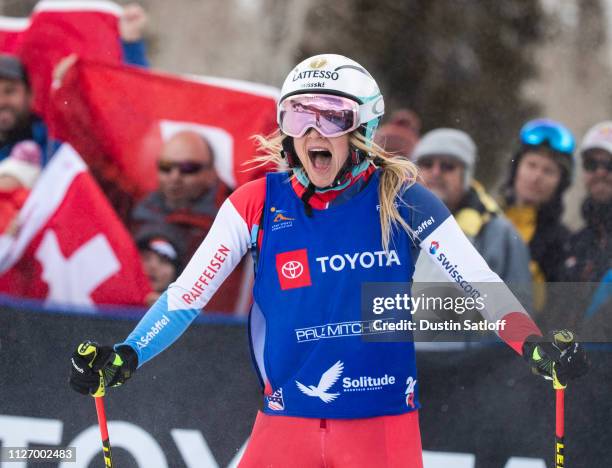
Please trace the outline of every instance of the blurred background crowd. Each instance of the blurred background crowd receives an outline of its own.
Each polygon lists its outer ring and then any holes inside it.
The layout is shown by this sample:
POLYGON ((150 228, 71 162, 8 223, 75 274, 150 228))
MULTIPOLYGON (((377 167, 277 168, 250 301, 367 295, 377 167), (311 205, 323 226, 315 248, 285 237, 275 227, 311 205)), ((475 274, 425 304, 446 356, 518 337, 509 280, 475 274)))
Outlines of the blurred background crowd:
MULTIPOLYGON (((410 0, 406 1, 238 0, 219 2, 147 0, 139 4, 90 2, 90 7, 113 12, 120 57, 99 81, 104 89, 120 89, 113 80, 125 79, 127 92, 118 94, 120 113, 133 122, 141 118, 134 98, 147 92, 132 80, 160 80, 171 89, 193 85, 186 73, 226 77, 276 87, 293 64, 314 53, 340 53, 361 62, 377 77, 388 107, 376 141, 399 157, 410 158, 420 168, 420 181, 444 200, 464 231, 495 272, 513 285, 529 284, 529 291, 520 293, 536 315, 557 304, 546 284, 553 282, 589 282, 589 301, 578 305, 585 313, 601 315, 610 308, 612 209, 612 99, 609 27, 612 2, 596 0, 578 2, 515 0, 501 2, 491 9, 488 2, 410 0)), ((148 283, 140 305, 149 304, 176 278, 207 232, 221 203, 239 184, 262 173, 244 173, 237 163, 244 158, 225 153, 208 120, 205 125, 181 124, 168 134, 161 123, 156 140, 143 129, 149 156, 130 163, 129 154, 105 160, 111 144, 132 150, 134 134, 115 129, 100 137, 104 114, 88 99, 79 100, 90 88, 104 58, 89 56, 86 48, 62 49, 47 68, 35 66, 42 59, 28 48, 28 40, 10 47, 6 35, 0 58, 0 230, 5 244, 0 243, 0 291, 31 296, 17 287, 10 271, 24 259, 15 257, 2 268, 1 248, 20 236, 28 219, 22 210, 64 141, 73 145, 90 169, 120 223, 134 242, 148 283), (36 102, 39 90, 50 95, 36 102), (52 74, 46 81, 36 79, 43 73, 52 74), (228 177, 228 158, 234 161, 228 177)), ((252 267, 246 259, 206 309, 241 315, 248 311, 252 267)), ((47 2, 0 0, 0 15, 32 19, 54 9, 47 2)), ((212 98, 190 103, 207 112, 224 114, 238 126, 241 119, 224 106, 234 98, 216 97, 212 88, 212 98)), ((441 281, 426 259, 419 259, 415 281, 441 281)), ((268 115, 245 133, 265 133, 273 129, 274 103, 267 107, 268 115)), ((150 94, 147 100, 178 106, 181 99, 165 103, 161 94, 150 94)), ((5 29, 13 32, 25 28, 5 19, 5 29)), ((111 91, 102 98, 102 106, 111 107, 111 91)), ((35 298, 50 298, 51 285, 35 298)), ((168 115, 164 118, 189 122, 193 119, 168 115)), ((21 271, 41 269, 32 262, 21 271)), ((60 248, 67 260, 70 249, 60 248)), ((66 37, 76 34, 67 27, 66 37)))

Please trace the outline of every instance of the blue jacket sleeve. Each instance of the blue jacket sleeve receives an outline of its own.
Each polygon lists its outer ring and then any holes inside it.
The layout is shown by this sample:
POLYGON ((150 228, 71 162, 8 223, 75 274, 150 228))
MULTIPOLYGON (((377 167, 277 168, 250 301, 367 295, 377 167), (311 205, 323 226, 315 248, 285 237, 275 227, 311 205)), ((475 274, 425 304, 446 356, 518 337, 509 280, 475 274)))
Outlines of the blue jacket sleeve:
POLYGON ((129 42, 121 40, 121 44, 123 55, 123 59, 125 63, 132 65, 139 66, 145 68, 149 68, 150 65, 146 55, 146 46, 143 40, 133 42, 129 42))
POLYGON ((418 245, 442 224, 445 220, 451 216, 450 212, 443 202, 436 197, 431 191, 416 182, 406 190, 402 196, 403 205, 408 209, 408 221, 410 226, 413 230, 418 245))
POLYGON ((165 291, 140 321, 124 342, 116 344, 115 349, 119 346, 128 345, 134 349, 138 357, 138 368, 169 346, 180 337, 199 314, 199 309, 168 310, 168 293, 165 291))

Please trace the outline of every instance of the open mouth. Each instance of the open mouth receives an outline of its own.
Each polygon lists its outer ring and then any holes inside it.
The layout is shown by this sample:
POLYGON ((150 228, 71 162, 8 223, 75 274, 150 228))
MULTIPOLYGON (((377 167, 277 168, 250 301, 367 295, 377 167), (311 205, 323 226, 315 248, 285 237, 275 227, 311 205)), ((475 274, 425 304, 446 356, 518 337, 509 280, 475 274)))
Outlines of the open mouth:
POLYGON ((328 168, 331 166, 332 156, 331 152, 323 148, 313 148, 308 150, 308 155, 312 165, 316 169, 323 170, 328 168))

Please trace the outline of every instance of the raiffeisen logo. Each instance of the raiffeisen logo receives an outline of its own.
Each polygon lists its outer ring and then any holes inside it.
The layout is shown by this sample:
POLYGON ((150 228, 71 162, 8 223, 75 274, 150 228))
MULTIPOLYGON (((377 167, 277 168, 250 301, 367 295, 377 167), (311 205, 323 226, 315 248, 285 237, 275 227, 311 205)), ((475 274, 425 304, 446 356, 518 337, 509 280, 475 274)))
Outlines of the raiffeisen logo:
POLYGON ((429 251, 432 255, 435 254, 439 247, 439 243, 436 241, 432 241, 430 245, 429 251))
POLYGON ((391 250, 388 254, 383 250, 372 252, 367 251, 348 254, 348 253, 317 257, 316 260, 319 263, 322 273, 327 273, 333 271, 337 272, 347 269, 354 270, 358 268, 367 269, 375 267, 391 267, 394 265, 401 266, 401 263, 395 250, 391 250))
POLYGON ((344 392, 369 391, 373 391, 380 390, 384 387, 390 385, 394 385, 396 381, 395 377, 391 375, 385 374, 384 376, 380 377, 362 376, 357 378, 345 377, 342 379, 343 389, 344 392))

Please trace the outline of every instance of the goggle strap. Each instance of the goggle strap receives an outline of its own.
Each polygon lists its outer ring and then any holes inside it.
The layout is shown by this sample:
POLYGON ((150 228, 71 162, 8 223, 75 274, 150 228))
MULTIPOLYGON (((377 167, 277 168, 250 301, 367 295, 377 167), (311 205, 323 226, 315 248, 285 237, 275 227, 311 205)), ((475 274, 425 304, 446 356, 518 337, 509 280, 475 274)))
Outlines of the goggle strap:
POLYGON ((379 98, 360 105, 359 108, 359 119, 361 124, 363 124, 380 117, 384 114, 384 102, 381 95, 379 98))

